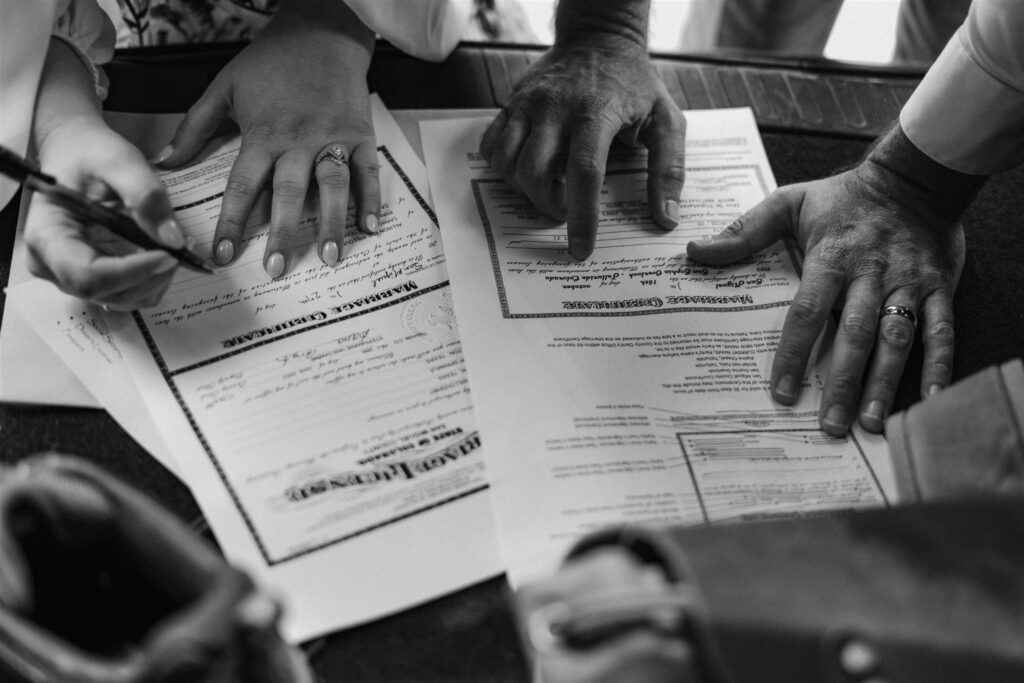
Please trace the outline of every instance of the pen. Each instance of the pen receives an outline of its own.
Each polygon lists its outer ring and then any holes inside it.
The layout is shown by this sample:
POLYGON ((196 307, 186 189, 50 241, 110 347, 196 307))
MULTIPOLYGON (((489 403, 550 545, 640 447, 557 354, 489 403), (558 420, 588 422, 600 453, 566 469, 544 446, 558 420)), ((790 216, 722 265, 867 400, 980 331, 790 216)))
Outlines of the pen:
POLYGON ((162 244, 150 236, 128 215, 87 198, 79 192, 57 183, 54 177, 44 174, 12 151, 0 146, 0 172, 21 183, 32 190, 43 194, 56 204, 67 210, 80 220, 105 227, 118 236, 145 249, 157 249, 165 251, 190 268, 207 273, 215 272, 187 248, 173 248, 162 244))

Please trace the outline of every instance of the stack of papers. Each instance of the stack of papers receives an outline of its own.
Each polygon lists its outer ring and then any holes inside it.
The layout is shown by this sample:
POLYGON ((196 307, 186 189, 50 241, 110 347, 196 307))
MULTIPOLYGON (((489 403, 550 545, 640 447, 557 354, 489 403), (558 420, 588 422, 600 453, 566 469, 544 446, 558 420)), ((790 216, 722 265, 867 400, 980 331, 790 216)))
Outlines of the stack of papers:
MULTIPOLYGON (((565 228, 542 219, 520 193, 492 173, 475 151, 488 117, 422 123, 429 174, 383 104, 374 100, 383 205, 379 235, 365 236, 350 225, 340 264, 324 267, 315 252, 318 207, 310 206, 296 232, 297 257, 288 274, 271 281, 262 269, 266 217, 255 219, 237 262, 210 277, 181 269, 160 305, 130 314, 106 314, 35 279, 9 288, 7 303, 68 366, 84 389, 152 454, 190 487, 227 556, 287 600, 286 635, 298 641, 400 610, 507 570, 514 583, 548 573, 580 535, 609 523, 696 523, 884 503, 894 494, 882 439, 859 433, 837 440, 817 431, 816 416, 823 375, 812 367, 803 401, 791 409, 772 405, 765 380, 782 321, 798 282, 797 257, 784 245, 735 268, 701 268, 684 257, 687 240, 712 235, 775 187, 750 111, 689 112, 683 225, 667 235, 653 227, 646 209, 644 159, 633 151, 612 158, 602 203, 598 248, 593 259, 578 264, 566 253, 565 228)), ((198 165, 163 176, 180 221, 201 254, 209 248, 237 139, 214 148, 198 165)))

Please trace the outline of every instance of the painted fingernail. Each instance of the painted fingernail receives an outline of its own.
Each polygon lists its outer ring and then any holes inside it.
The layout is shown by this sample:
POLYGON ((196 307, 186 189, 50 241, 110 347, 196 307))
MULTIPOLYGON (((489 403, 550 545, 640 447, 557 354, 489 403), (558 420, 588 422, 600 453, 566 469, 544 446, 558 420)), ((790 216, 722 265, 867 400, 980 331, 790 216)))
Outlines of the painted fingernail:
POLYGON ((833 430, 837 432, 845 433, 848 428, 848 412, 844 406, 836 404, 832 406, 827 410, 823 423, 827 430, 833 430))
POLYGON ((153 165, 158 165, 162 163, 173 154, 174 150, 172 145, 168 144, 158 152, 152 160, 153 165))
POLYGON ((879 427, 884 422, 885 414, 885 404, 880 400, 872 400, 867 406, 862 414, 862 418, 872 426, 879 427))
POLYGON ((775 386, 775 392, 776 397, 785 400, 792 401, 796 399, 798 387, 795 378, 791 375, 783 375, 777 382, 775 386))
POLYGON ((165 273, 170 271, 177 267, 178 261, 169 255, 163 259, 154 267, 153 274, 157 275, 165 273))
POLYGON ((227 265, 233 259, 235 252, 235 248, 233 242, 228 239, 222 239, 217 245, 215 250, 214 259, 218 265, 227 265))
POLYGON ((375 214, 368 214, 364 220, 364 224, 366 229, 369 233, 376 234, 379 229, 379 220, 375 214))
POLYGON ((285 268, 285 260, 283 254, 276 252, 271 254, 266 263, 266 271, 272 279, 276 279, 283 275, 285 268))
POLYGON ((324 243, 321 252, 321 258, 324 264, 328 266, 333 266, 339 261, 339 250, 337 242, 332 240, 324 243))
POLYGON ((179 225, 174 219, 167 219, 158 226, 157 231, 159 237, 162 243, 174 249, 182 249, 185 245, 185 238, 179 225))
POLYGON ((664 213, 678 225, 679 221, 679 205, 677 201, 671 200, 667 200, 664 204, 664 213))
POLYGON ((280 614, 279 608, 269 597, 262 595, 252 595, 241 602, 236 609, 236 617, 239 623, 244 629, 261 630, 268 629, 274 626, 280 614))
POLYGON ((934 384, 929 387, 927 395, 929 397, 933 396, 941 392, 942 388, 939 384, 934 384))

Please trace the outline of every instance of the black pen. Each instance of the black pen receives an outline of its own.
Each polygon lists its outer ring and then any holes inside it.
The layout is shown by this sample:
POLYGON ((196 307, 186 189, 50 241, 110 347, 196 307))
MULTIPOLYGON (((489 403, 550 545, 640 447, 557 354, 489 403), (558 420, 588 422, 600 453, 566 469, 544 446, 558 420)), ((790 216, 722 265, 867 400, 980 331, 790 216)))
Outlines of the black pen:
POLYGON ((12 151, 0 146, 0 173, 6 175, 30 189, 43 194, 56 204, 67 210, 84 222, 101 225, 120 237, 145 249, 157 249, 165 251, 190 268, 207 273, 215 273, 199 257, 186 248, 172 248, 157 241, 147 233, 128 215, 87 198, 79 192, 57 183, 54 177, 44 174, 12 151))

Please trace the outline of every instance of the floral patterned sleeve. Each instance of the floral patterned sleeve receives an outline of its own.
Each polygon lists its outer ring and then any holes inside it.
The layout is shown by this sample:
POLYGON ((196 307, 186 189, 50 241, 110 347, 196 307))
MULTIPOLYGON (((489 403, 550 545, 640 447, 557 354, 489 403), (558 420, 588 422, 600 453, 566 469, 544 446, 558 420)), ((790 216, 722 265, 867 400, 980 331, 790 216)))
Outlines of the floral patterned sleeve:
POLYGON ((98 96, 102 99, 106 98, 109 82, 99 66, 107 62, 112 58, 115 44, 115 30, 110 18, 95 0, 61 0, 58 4, 52 32, 52 37, 63 41, 76 53, 91 76, 93 84, 98 96))

